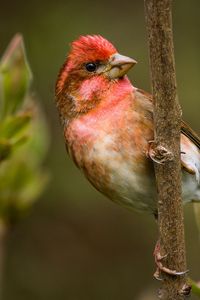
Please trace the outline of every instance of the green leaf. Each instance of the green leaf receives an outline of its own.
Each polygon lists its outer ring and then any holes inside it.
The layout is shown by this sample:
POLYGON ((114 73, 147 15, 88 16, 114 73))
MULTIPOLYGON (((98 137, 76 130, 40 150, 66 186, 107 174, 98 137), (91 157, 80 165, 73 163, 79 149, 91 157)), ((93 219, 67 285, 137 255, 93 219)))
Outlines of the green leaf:
POLYGON ((196 297, 197 295, 199 299, 200 297, 200 284, 196 282, 189 278, 188 281, 189 285, 190 284, 192 288, 192 293, 196 295, 196 297))
POLYGON ((32 105, 34 110, 33 117, 30 124, 28 134, 29 132, 29 140, 27 144, 27 150, 32 158, 32 163, 35 165, 39 166, 45 158, 49 144, 49 134, 46 120, 44 114, 43 114, 40 106, 38 102, 37 104, 37 99, 30 98, 29 101, 30 101, 30 105, 32 105), (33 104, 33 100, 34 102, 34 107, 33 104))
POLYGON ((21 157, 17 156, 13 157, 9 160, 5 161, 1 166, 0 171, 0 217, 8 220, 13 219, 17 219, 23 215, 24 211, 31 207, 33 203, 42 192, 47 182, 48 178, 48 174, 40 169, 36 168, 28 163, 28 155, 21 157))
POLYGON ((0 63, 0 219, 8 221, 17 220, 25 214, 32 204, 39 196, 47 183, 48 175, 42 166, 42 162, 46 153, 48 145, 48 132, 45 118, 41 111, 39 103, 30 95, 29 86, 31 79, 31 73, 28 64, 26 60, 23 42, 21 35, 16 35, 4 55, 0 63))
POLYGON ((22 114, 14 116, 10 116, 5 119, 5 121, 0 123, 0 138, 3 138, 10 139, 17 136, 24 131, 24 130, 30 122, 31 118, 31 114, 29 113, 22 113, 22 114))
POLYGON ((29 87, 32 76, 29 66, 27 62, 24 47, 23 39, 21 35, 17 34, 13 39, 7 49, 0 63, 0 80, 1 88, 0 86, 1 104, 1 117, 7 115, 15 113, 22 105, 29 87))
POLYGON ((9 157, 11 153, 12 146, 9 142, 9 141, 2 139, 0 139, 0 162, 1 162, 9 157))

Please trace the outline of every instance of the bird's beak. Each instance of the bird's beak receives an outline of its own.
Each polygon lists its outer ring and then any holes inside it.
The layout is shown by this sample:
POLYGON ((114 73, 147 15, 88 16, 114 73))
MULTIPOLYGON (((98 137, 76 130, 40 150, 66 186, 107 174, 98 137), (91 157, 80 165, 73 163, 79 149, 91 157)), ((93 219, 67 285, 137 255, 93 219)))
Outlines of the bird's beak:
POLYGON ((131 68, 138 62, 131 58, 130 57, 124 56, 118 53, 117 53, 113 55, 112 55, 109 62, 109 68, 106 72, 107 76, 109 76, 109 78, 114 79, 119 78, 125 75, 129 70, 131 68))

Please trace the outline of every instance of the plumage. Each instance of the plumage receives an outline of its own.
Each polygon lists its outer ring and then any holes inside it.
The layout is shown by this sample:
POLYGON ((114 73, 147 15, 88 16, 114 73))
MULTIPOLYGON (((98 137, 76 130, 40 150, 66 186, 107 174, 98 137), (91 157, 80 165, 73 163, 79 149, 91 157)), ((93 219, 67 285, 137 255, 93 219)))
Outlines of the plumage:
MULTIPOLYGON (((132 86, 126 74, 129 69, 136 63, 134 60, 120 55, 112 44, 100 36, 85 36, 72 43, 72 49, 66 61, 59 74, 56 87, 56 100, 64 130, 64 136, 68 152, 78 167, 85 175, 95 188, 115 202, 132 209, 156 213, 156 194, 154 170, 152 161, 147 156, 149 141, 153 140, 153 103, 151 95, 132 86), (93 63, 96 67, 95 72, 89 72, 86 68, 86 63, 93 63)), ((199 181, 200 167, 200 140, 196 133, 184 122, 182 122, 181 139, 182 185, 184 203, 191 201, 200 201, 200 185, 199 181)))

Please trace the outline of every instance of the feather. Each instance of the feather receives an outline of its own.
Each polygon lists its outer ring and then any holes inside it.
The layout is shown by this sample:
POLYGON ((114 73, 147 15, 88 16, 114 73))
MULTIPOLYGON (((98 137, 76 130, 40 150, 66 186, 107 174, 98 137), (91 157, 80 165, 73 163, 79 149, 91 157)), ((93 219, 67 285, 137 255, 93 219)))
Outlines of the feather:
POLYGON ((181 133, 182 133, 192 141, 198 148, 199 150, 200 148, 200 138, 195 132, 187 123, 182 120, 181 129, 181 133))

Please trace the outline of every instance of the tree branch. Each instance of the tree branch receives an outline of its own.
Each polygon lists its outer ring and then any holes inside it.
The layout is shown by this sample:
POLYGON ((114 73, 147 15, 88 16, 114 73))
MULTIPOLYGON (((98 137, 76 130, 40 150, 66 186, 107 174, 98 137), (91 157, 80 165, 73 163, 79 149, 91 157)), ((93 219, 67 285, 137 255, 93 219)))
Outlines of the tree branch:
MULTIPOLYGON (((171 0, 144 0, 145 4, 145 12, 148 36, 153 97, 155 104, 154 116, 155 126, 155 141, 151 147, 150 156, 154 161, 154 165, 157 185, 158 197, 158 221, 160 240, 160 250, 161 256, 166 256, 162 263, 169 269, 181 272, 186 270, 184 230, 183 213, 181 195, 181 175, 180 150, 181 110, 178 101, 175 69, 172 25, 171 0)), ((171 275, 161 272, 164 280, 162 286, 160 294, 160 299, 180 300, 185 299, 185 294, 190 292, 190 289, 186 283, 185 275, 179 276, 171 275)))

